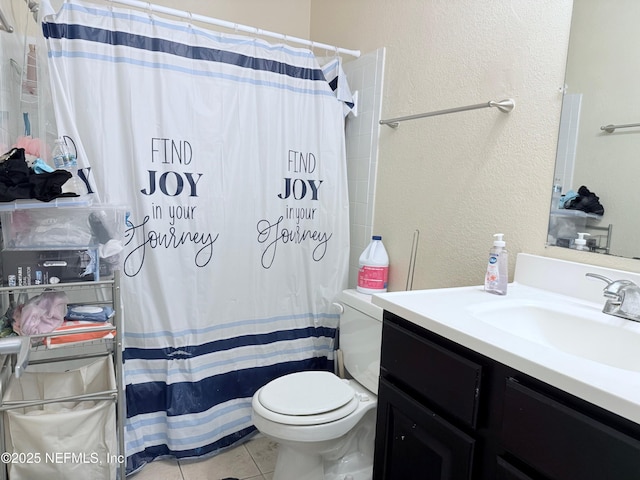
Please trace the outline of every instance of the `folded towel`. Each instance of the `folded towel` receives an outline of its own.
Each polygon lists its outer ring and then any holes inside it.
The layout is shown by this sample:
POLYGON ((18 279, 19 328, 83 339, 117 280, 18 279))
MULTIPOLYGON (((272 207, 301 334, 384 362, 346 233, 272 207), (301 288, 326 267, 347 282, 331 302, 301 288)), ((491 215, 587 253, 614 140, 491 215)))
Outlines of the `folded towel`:
POLYGON ((52 332, 53 336, 47 337, 45 342, 48 348, 52 348, 100 339, 110 339, 115 337, 116 332, 112 324, 104 322, 70 321, 65 321, 61 326, 57 328, 52 332), (84 330, 98 327, 111 327, 113 330, 106 329, 98 331, 84 331, 84 330), (60 333, 65 332, 66 334, 55 336, 55 333, 60 333), (77 332, 79 333, 66 333, 66 332, 77 332))
POLYGON ((87 321, 98 322, 105 322, 114 315, 114 309, 109 306, 102 306, 78 304, 69 304, 65 320, 87 321))

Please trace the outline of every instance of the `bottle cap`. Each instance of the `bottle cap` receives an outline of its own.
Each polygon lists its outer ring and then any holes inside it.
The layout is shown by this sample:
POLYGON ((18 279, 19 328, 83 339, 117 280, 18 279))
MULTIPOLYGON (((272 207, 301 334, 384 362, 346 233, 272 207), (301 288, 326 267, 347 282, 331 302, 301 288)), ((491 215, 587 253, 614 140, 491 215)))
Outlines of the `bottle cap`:
POLYGON ((503 239, 504 234, 500 233, 492 235, 496 238, 493 243, 494 246, 503 247, 507 246, 506 245, 506 243, 503 239))
POLYGON ((586 245, 586 239, 584 239, 584 235, 589 236, 591 235, 588 233, 583 233, 579 232, 578 234, 577 232, 578 237, 575 241, 575 244, 583 246, 586 245))
POLYGON ((372 240, 382 240, 382 236, 374 235, 373 237, 372 235, 372 240))

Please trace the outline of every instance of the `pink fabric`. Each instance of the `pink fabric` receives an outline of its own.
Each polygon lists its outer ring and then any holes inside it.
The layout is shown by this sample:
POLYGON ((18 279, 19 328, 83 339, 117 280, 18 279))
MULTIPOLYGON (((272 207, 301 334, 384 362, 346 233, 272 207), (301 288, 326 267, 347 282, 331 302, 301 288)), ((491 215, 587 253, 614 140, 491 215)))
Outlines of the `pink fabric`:
POLYGON ((19 305, 14 311, 13 316, 14 323, 13 328, 15 332, 21 335, 32 335, 48 333, 59 327, 63 323, 67 310, 68 299, 64 292, 52 292, 42 292, 44 293, 30 299, 26 304, 19 305))
POLYGON ((16 142, 14 147, 23 148, 25 149, 25 153, 37 157, 42 157, 46 152, 46 148, 43 143, 41 139, 37 138, 33 138, 28 136, 22 136, 17 138, 16 142))

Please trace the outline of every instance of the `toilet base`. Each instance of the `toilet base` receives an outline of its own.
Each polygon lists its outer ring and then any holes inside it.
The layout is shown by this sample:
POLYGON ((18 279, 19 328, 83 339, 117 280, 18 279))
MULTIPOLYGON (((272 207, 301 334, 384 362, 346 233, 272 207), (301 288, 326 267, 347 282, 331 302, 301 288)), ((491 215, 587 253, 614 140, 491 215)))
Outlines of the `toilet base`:
POLYGON ((375 429, 375 409, 371 409, 350 432, 338 439, 320 442, 290 442, 279 439, 273 439, 279 443, 277 460, 273 480, 371 480, 372 476, 375 429))
POLYGON ((343 457, 341 460, 330 465, 325 465, 324 480, 371 480, 372 476, 373 460, 372 456, 366 455, 361 452, 356 452, 343 457))
POLYGON ((289 446, 281 443, 278 448, 278 457, 273 477, 273 480, 324 480, 322 457, 318 455, 304 454, 289 446))

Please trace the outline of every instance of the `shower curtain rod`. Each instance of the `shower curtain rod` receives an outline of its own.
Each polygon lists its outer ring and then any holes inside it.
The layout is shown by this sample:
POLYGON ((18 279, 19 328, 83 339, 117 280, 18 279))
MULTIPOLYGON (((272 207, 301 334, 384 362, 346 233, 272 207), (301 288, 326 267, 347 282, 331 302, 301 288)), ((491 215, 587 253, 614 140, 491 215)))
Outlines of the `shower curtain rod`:
POLYGON ((357 58, 361 55, 359 50, 352 50, 338 47, 322 43, 278 33, 236 23, 179 10, 136 0, 107 0, 112 3, 116 3, 137 8, 148 11, 161 13, 177 17, 191 21, 196 21, 256 35, 274 38, 311 47, 312 49, 317 48, 328 50, 338 53, 346 54, 357 58))

